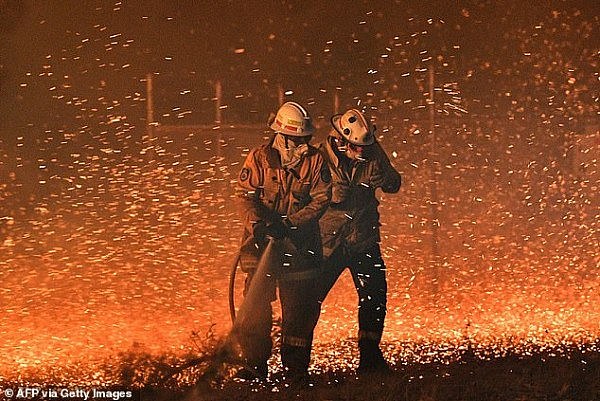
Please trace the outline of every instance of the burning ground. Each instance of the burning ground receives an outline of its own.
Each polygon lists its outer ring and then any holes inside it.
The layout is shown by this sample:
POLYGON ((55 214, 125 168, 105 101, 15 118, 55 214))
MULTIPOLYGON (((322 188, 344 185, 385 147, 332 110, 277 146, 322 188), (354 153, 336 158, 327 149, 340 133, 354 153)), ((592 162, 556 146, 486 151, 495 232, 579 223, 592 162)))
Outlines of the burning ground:
MULTIPOLYGON (((4 220, 2 286, 2 352, 5 358, 0 370, 4 382, 80 386, 128 386, 139 389, 155 386, 171 365, 175 366, 210 349, 210 345, 230 328, 227 305, 227 282, 232 259, 239 241, 240 225, 233 197, 233 182, 241 161, 252 143, 239 141, 239 129, 222 129, 222 154, 215 156, 213 139, 201 139, 210 132, 160 132, 154 146, 158 155, 152 161, 129 154, 107 152, 75 142, 69 145, 87 152, 68 156, 70 163, 57 160, 55 169, 33 184, 42 188, 17 215, 4 220)), ((493 361, 565 358, 584 370, 588 362, 594 367, 599 332, 597 256, 596 250, 597 206, 593 182, 560 176, 560 167, 528 157, 533 145, 525 138, 512 137, 509 156, 492 155, 500 145, 488 135, 462 130, 454 135, 478 146, 455 146, 466 166, 452 165, 440 170, 440 192, 446 194, 440 216, 441 265, 430 263, 428 213, 426 187, 430 171, 419 158, 422 138, 415 126, 411 135, 389 133, 386 144, 405 179, 402 193, 382 199, 383 247, 388 267, 389 303, 384 340, 386 357, 405 376, 418 381, 420 369, 435 377, 456 365, 459 372, 466 354, 473 366, 494 366, 493 361), (469 157, 495 160, 476 169, 467 167, 469 157), (460 182, 472 182, 468 189, 456 189, 453 180, 459 169, 460 182), (510 177, 510 194, 498 186, 510 177), (538 176, 534 186, 529 179, 538 176)), ((312 372, 323 380, 352 371, 357 362, 353 338, 356 334, 356 295, 346 274, 327 299, 317 330, 312 372)), ((198 377, 198 368, 177 376, 175 387, 186 388, 198 377)), ((18 199, 20 187, 15 184, 7 200, 18 199)), ((273 373, 279 369, 276 357, 270 365, 273 373)), ((541 147, 537 158, 551 157, 541 147)), ((255 143, 262 140, 261 132, 255 130, 255 143)))

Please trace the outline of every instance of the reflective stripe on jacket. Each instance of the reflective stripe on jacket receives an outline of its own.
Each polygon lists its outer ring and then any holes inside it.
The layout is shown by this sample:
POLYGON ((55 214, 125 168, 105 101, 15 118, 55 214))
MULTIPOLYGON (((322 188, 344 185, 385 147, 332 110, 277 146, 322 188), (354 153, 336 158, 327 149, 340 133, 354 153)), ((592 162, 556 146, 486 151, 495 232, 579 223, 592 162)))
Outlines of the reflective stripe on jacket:
MULTIPOLYGON (((243 242, 252 234, 252 225, 261 222, 267 223, 285 217, 294 226, 290 239, 296 249, 288 250, 295 253, 290 259, 292 265, 284 267, 294 270, 319 267, 322 256, 322 246, 318 222, 330 202, 331 196, 331 180, 330 173, 322 156, 314 147, 310 146, 299 165, 294 169, 286 170, 282 168, 278 151, 272 147, 271 143, 251 150, 245 161, 238 177, 237 193, 242 211, 244 229, 243 242)), ((247 271, 255 268, 265 245, 250 240, 248 245, 241 250, 241 260, 242 268, 247 271)))
POLYGON ((375 195, 376 188, 371 185, 372 179, 376 176, 383 177, 382 190, 387 193, 397 193, 401 184, 400 174, 395 170, 381 146, 377 142, 370 147, 367 161, 353 162, 348 159, 344 160, 345 156, 339 157, 333 149, 333 139, 330 135, 318 148, 326 159, 332 175, 332 190, 333 194, 331 204, 320 220, 320 226, 323 243, 324 257, 330 256, 338 247, 343 246, 349 251, 358 252, 365 250, 374 244, 380 242, 380 216, 378 210, 379 202, 375 195))

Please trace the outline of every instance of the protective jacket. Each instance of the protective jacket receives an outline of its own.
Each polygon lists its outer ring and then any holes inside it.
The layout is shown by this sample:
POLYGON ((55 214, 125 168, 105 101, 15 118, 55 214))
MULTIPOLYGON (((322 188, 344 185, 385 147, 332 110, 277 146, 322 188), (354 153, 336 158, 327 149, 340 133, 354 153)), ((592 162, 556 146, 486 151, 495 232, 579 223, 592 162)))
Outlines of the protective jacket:
POLYGON ((237 192, 243 213, 244 234, 242 242, 247 244, 240 252, 242 270, 247 271, 255 270, 265 244, 258 239, 247 241, 248 237, 253 235, 253 227, 258 223, 268 223, 286 218, 291 228, 289 237, 295 249, 291 251, 286 266, 291 270, 300 270, 320 267, 322 255, 322 246, 318 220, 326 210, 331 198, 331 175, 322 155, 311 145, 296 168, 284 169, 281 164, 279 152, 273 148, 271 143, 252 149, 245 161, 238 178, 237 192))
POLYGON ((332 175, 332 198, 330 206, 320 220, 320 226, 323 243, 324 256, 328 257, 337 249, 342 246, 351 252, 361 252, 380 242, 380 216, 378 210, 379 202, 374 194, 378 186, 386 193, 397 193, 401 184, 400 174, 395 170, 381 146, 377 142, 369 146, 366 160, 353 161, 334 150, 333 136, 329 136, 318 148, 326 159, 332 175))

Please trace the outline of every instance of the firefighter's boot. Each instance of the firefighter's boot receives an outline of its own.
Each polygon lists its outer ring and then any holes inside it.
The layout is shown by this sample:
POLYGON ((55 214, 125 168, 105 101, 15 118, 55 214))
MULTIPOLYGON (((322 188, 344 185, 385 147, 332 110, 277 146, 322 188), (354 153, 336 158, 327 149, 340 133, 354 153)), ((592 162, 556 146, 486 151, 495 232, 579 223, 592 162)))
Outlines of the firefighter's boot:
POLYGON ((284 380, 293 384, 302 386, 303 383, 308 383, 309 379, 308 368, 310 360, 310 347, 305 345, 291 345, 284 342, 281 346, 281 351, 282 363, 284 370, 283 372, 284 380))
POLYGON ((360 362, 356 373, 362 374, 375 373, 386 374, 392 372, 388 364, 384 358, 379 347, 379 342, 369 338, 361 338, 359 340, 360 362))

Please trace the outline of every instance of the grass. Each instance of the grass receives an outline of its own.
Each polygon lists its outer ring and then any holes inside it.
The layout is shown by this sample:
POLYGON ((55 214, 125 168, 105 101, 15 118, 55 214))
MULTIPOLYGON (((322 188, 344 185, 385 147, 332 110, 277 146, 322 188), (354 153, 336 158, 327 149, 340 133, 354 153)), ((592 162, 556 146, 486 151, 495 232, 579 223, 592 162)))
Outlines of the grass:
MULTIPOLYGON (((115 390, 133 390, 134 398, 119 398, 128 401, 276 401, 308 400, 337 401, 454 401, 600 401, 600 340, 586 345, 565 345, 552 347, 504 348, 501 355, 483 352, 480 348, 456 346, 445 359, 439 356, 449 347, 439 349, 435 358, 408 358, 399 350, 407 350, 411 344, 388 344, 386 356, 397 363, 390 375, 373 375, 357 377, 350 366, 333 367, 344 344, 323 345, 317 352, 329 354, 319 372, 312 374, 312 385, 304 387, 296 387, 272 380, 264 383, 236 381, 232 379, 216 380, 198 380, 206 370, 206 364, 219 348, 220 341, 209 332, 209 336, 198 336, 197 351, 181 357, 151 355, 136 347, 103 366, 93 368, 92 375, 104 378, 95 382, 86 378, 90 367, 81 366, 79 370, 71 370, 61 377, 37 375, 23 376, 20 384, 0 380, 0 389, 35 384, 39 386, 83 388, 87 386, 115 390), (171 377, 175 367, 195 358, 204 361, 171 377)), ((222 374, 232 373, 228 365, 220 364, 222 374)), ((428 356, 434 350, 417 345, 415 349, 421 347, 428 356)))
POLYGON ((557 401, 600 401, 600 357, 597 352, 573 351, 569 353, 558 355, 548 352, 524 356, 514 355, 486 360, 470 355, 465 355, 451 363, 408 364, 395 367, 393 374, 385 376, 377 375, 358 377, 352 373, 328 372, 313 376, 313 385, 306 388, 293 388, 277 382, 268 382, 264 384, 227 382, 216 388, 207 384, 183 387, 176 389, 148 385, 139 391, 140 400, 169 401, 173 400, 198 401, 244 400, 255 401, 283 400, 364 401, 368 400, 395 401, 443 401, 452 400, 475 401, 503 401, 507 400, 524 401, 536 400, 557 401))

